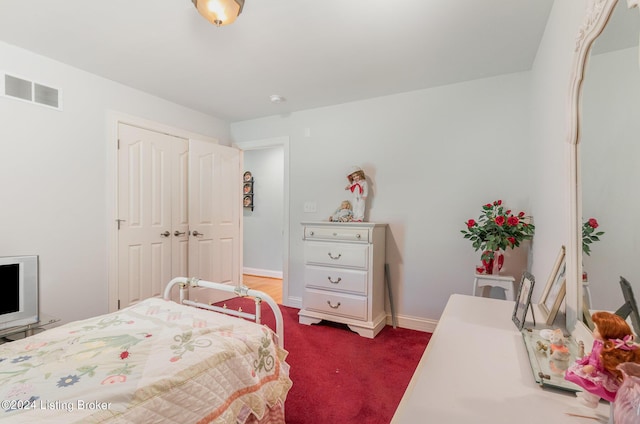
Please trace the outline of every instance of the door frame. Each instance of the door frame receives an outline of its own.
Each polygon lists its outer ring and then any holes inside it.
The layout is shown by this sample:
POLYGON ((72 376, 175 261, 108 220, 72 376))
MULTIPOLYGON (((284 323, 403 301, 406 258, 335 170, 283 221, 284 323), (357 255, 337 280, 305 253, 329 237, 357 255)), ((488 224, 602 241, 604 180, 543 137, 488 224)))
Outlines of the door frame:
MULTIPOLYGON (((290 140, 288 136, 278 137, 233 143, 233 146, 245 151, 264 149, 275 147, 283 147, 283 162, 284 167, 283 178, 283 273, 283 298, 283 305, 298 308, 302 307, 302 298, 289 298, 289 247, 290 224, 289 220, 290 202, 289 189, 290 151, 290 140)), ((242 231, 241 237, 243 238, 244 232, 242 231)), ((244 228, 242 223, 241 228, 244 228)))
POLYGON ((195 139, 220 144, 218 139, 135 116, 113 111, 107 111, 107 133, 105 150, 106 158, 106 210, 107 256, 108 302, 108 311, 112 312, 118 310, 118 232, 116 219, 118 218, 118 128, 121 123, 190 140, 195 139))

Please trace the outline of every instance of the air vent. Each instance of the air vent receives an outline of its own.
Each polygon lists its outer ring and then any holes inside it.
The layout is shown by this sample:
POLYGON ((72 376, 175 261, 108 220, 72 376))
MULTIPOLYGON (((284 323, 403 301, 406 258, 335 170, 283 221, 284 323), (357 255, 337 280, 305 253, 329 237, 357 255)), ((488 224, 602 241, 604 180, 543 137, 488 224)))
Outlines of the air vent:
POLYGON ((60 93, 59 89, 54 88, 8 74, 4 74, 2 92, 4 96, 29 102, 60 110, 60 93))
POLYGON ((18 98, 23 100, 32 101, 32 82, 25 80, 5 74, 5 95, 18 98))
POLYGON ((59 90, 57 89, 46 86, 40 84, 34 83, 34 99, 35 103, 37 103, 55 108, 59 108, 59 90))

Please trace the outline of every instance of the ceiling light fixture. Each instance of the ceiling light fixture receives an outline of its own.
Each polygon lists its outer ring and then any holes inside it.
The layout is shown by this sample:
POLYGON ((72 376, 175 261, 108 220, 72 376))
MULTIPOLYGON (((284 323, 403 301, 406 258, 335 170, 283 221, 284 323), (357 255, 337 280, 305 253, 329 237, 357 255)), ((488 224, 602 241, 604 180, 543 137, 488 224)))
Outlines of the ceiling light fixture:
POLYGON ((192 0, 192 2, 200 14, 210 22, 219 27, 233 23, 242 11, 244 4, 244 0, 192 0))

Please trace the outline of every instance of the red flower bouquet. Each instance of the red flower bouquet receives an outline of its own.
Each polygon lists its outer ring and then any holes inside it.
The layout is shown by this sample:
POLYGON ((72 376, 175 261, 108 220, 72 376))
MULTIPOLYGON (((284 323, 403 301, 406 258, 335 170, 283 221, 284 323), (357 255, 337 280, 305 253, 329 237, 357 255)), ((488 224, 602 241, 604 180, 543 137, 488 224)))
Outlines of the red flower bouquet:
POLYGON ((501 200, 497 200, 492 203, 485 204, 482 208, 482 212, 478 220, 470 219, 466 222, 466 229, 460 231, 466 239, 471 240, 474 249, 483 251, 482 258, 484 268, 488 273, 492 273, 488 268, 489 264, 494 258, 494 252, 501 250, 518 247, 522 241, 532 239, 535 231, 535 227, 531 222, 531 217, 522 212, 515 215, 503 205, 501 200))

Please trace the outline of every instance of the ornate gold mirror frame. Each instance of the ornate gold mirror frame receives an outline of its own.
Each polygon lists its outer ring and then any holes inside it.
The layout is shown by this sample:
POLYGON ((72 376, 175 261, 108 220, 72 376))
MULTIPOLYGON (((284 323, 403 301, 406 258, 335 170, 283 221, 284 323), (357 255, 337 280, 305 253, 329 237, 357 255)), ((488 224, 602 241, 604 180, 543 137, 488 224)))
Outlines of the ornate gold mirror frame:
MULTIPOLYGON (((583 81, 593 43, 606 27, 617 3, 624 0, 590 0, 586 10, 585 18, 576 39, 569 98, 569 127, 568 141, 571 146, 570 163, 570 230, 567 254, 567 326, 570 331, 576 330, 583 334, 590 331, 582 323, 582 297, 582 197, 579 157, 581 130, 580 132, 581 118, 583 81)), ((638 7, 639 0, 626 0, 629 8, 638 7)))

